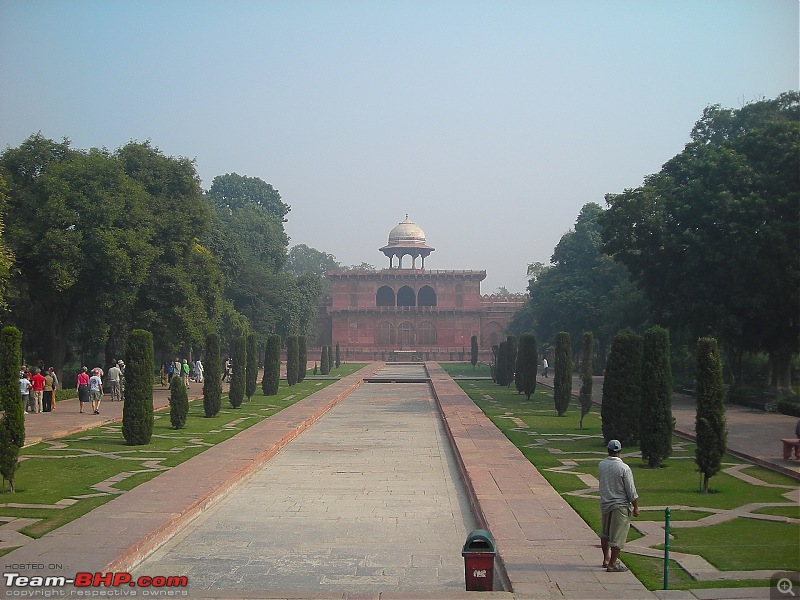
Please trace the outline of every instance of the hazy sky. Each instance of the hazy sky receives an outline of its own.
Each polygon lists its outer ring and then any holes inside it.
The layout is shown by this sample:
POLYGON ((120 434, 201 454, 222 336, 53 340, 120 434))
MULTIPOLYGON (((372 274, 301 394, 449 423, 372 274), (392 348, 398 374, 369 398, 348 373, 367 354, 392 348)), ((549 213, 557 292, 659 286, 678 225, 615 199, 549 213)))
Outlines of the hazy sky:
POLYGON ((588 201, 604 205, 604 195, 636 186, 682 149, 707 104, 731 107, 798 88, 798 0, 622 0, 428 1, 58 0, 0 0, 0 148, 17 145, 37 131, 52 139, 70 138, 75 148, 104 147, 113 150, 131 140, 150 140, 167 155, 193 157, 206 190, 215 176, 231 172, 261 178, 274 186, 291 209, 286 227, 293 244, 303 243, 336 256, 344 264, 367 262, 382 268, 389 262, 379 251, 390 231, 408 212, 436 250, 425 262, 430 269, 485 269, 484 294, 501 287, 524 292, 529 262, 548 263, 554 247, 588 201))

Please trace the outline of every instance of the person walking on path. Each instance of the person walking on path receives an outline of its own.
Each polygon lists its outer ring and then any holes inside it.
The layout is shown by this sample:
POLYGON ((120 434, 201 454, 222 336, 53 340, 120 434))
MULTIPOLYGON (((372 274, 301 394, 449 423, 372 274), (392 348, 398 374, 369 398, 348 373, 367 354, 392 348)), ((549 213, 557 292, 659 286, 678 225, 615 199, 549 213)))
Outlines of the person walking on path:
POLYGON ((77 377, 76 391, 78 395, 80 408, 79 413, 84 413, 84 405, 89 402, 89 389, 88 387, 90 379, 87 372, 88 370, 85 365, 81 370, 77 377))
POLYGON ((24 371, 20 371, 20 376, 19 380, 20 392, 24 410, 27 414, 29 405, 30 389, 31 385, 30 382, 26 376, 24 371))
POLYGON ((204 379, 203 380, 204 369, 202 363, 200 359, 198 359, 195 364, 195 381, 198 383, 203 383, 204 379))
POLYGON ((189 385, 190 369, 187 359, 183 359, 181 368, 182 378, 184 384, 187 390, 189 389, 189 385))
POLYGON ((102 378, 99 374, 98 369, 94 369, 92 377, 89 380, 88 388, 89 390, 89 397, 92 404, 93 414, 99 414, 99 407, 101 402, 103 391, 102 378))
POLYGON ((39 368, 35 368, 33 377, 31 382, 32 384, 31 401, 34 414, 35 413, 41 413, 43 409, 43 395, 45 383, 45 378, 42 376, 39 368))
POLYGON ((43 412, 51 412, 52 410, 54 393, 53 380, 52 374, 48 371, 44 376, 45 381, 44 386, 42 404, 43 408, 42 409, 43 412))
POLYGON ((547 378, 548 376, 548 369, 549 365, 547 359, 543 357, 543 377, 547 378))
POLYGON ((108 372, 108 382, 112 401, 120 401, 121 399, 120 387, 121 379, 121 370, 116 362, 114 363, 108 372))
POLYGON ((54 367, 50 366, 48 372, 53 380, 52 389, 53 387, 52 402, 52 410, 55 411, 56 409, 56 401, 57 391, 59 388, 59 381, 56 374, 54 367))
POLYGON ((618 440, 612 440, 607 444, 608 456, 599 463, 598 472, 602 526, 600 537, 603 554, 603 566, 609 572, 619 572, 627 570, 618 560, 621 551, 625 545, 630 525, 631 515, 638 517, 639 513, 637 493, 632 472, 629 466, 625 464, 619 456, 622 446, 618 440))

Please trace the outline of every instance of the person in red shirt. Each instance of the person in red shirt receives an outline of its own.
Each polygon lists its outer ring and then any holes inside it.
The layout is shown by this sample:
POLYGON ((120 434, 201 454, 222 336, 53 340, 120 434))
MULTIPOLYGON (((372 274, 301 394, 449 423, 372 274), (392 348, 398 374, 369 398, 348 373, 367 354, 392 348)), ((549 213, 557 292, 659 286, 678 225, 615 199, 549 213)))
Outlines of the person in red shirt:
POLYGON ((32 384, 31 401, 33 405, 33 412, 37 413, 41 413, 43 409, 43 393, 45 385, 45 378, 41 374, 40 370, 36 368, 31 382, 32 384))

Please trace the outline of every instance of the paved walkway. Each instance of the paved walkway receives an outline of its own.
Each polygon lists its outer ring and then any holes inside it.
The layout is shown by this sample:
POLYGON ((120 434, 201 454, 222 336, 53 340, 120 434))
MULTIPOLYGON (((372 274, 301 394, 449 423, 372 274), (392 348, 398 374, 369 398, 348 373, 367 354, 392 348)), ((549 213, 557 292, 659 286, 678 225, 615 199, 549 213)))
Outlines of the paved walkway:
MULTIPOLYGON (((394 517, 384 513, 398 497, 388 482, 375 498, 313 497, 305 486, 325 476, 333 484, 339 480, 358 480, 379 474, 378 464, 395 464, 401 455, 381 458, 374 451, 391 439, 364 426, 389 426, 397 415, 382 413, 391 403, 402 402, 405 417, 430 411, 431 402, 409 392, 416 384, 368 384, 385 390, 374 400, 359 398, 363 379, 375 375, 381 364, 373 364, 301 401, 246 431, 4 557, 7 565, 60 565, 45 574, 72 576, 78 571, 122 571, 131 569, 149 555, 176 558, 165 548, 203 532, 191 522, 213 523, 211 507, 221 505, 244 480, 252 493, 277 494, 269 506, 266 501, 230 502, 227 509, 241 530, 243 521, 268 535, 273 530, 281 534, 272 536, 275 554, 297 544, 301 552, 312 552, 301 574, 311 582, 310 565, 332 560, 344 568, 343 583, 333 583, 320 597, 392 597, 421 597, 411 583, 403 584, 401 579, 423 562, 438 564, 440 589, 424 597, 463 597, 466 593, 447 587, 457 576, 445 571, 459 565, 464 532, 472 527, 449 460, 443 453, 433 460, 452 482, 432 496, 439 499, 426 508, 431 519, 446 506, 453 537, 444 544, 447 548, 430 554, 407 552, 412 539, 397 519, 394 531, 399 537, 379 541, 401 556, 402 565, 381 564, 378 559, 386 550, 371 552, 360 541, 378 529, 373 512, 385 524, 394 517), (304 548, 294 530, 269 511, 288 507, 291 489, 274 489, 302 466, 308 470, 293 498, 301 512, 327 504, 326 512, 342 511, 334 518, 320 520, 315 526, 326 532, 304 548), (327 427, 330 432, 350 426, 351 443, 333 451, 332 442, 315 437, 327 427), (357 422, 337 420, 338 404, 348 397, 361 405, 357 422), (361 568, 360 577, 393 578, 374 587, 352 588, 361 568), (339 457, 342 466, 310 464, 323 453, 339 457), (289 471, 269 477, 260 486, 255 482, 274 465, 289 471), (297 458, 281 465, 282 456, 297 446, 297 458), (356 539, 357 550, 337 548, 356 539), (364 463, 353 462, 360 451, 366 451, 364 463), (352 514, 353 503, 361 508, 364 515, 352 514), (252 517, 238 514, 255 508, 252 517), (295 438, 316 423, 306 436, 295 438)), ((437 365, 429 363, 434 395, 444 419, 444 431, 456 451, 454 458, 465 484, 475 520, 493 532, 498 544, 500 576, 519 598, 735 598, 764 597, 768 590, 695 590, 691 592, 648 592, 629 574, 607 574, 597 566, 596 536, 458 387, 437 365)), ((56 412, 26 417, 28 439, 56 437, 121 415, 121 405, 104 401, 100 416, 77 415, 77 401, 60 402, 56 412)), ((234 588, 204 593, 193 586, 189 597, 222 598, 264 598, 289 597, 285 592, 234 588)), ((260 577, 257 565, 246 569, 240 560, 226 572, 233 577, 260 577)), ((744 410, 743 420, 729 419, 730 435, 763 416, 744 410)), ((224 519, 203 555, 216 555, 225 537, 224 519)), ((784 425, 769 414, 764 421, 779 441, 784 425)), ((420 445, 430 467, 433 443, 411 442, 412 447, 420 445)), ((246 536, 233 535, 228 543, 253 544, 246 536)), ((154 392, 154 405, 166 404, 166 392, 154 392)), ((264 558, 277 568, 288 566, 266 552, 264 558)), ((314 592, 299 590, 290 597, 317 597, 314 592)), ((193 570, 190 581, 202 582, 201 568, 193 570)), ((191 569, 202 562, 196 555, 193 562, 174 569, 191 569)), ((492 592, 480 597, 512 597, 508 592, 492 592)), ((198 541, 185 547, 190 559, 198 541)), ((411 535, 433 527, 428 521, 411 535)), ((305 525, 306 519, 294 517, 292 522, 305 525)))
MULTIPOLYGON (((460 550, 468 532, 476 528, 474 519, 429 386, 424 383, 388 384, 364 384, 328 412, 312 429, 289 445, 245 483, 137 567, 133 575, 187 575, 193 589, 222 590, 289 590, 293 592, 372 592, 385 589, 422 595, 464 590, 464 568, 460 550)), ((422 364, 405 367, 391 366, 381 369, 376 376, 427 377, 422 364)))

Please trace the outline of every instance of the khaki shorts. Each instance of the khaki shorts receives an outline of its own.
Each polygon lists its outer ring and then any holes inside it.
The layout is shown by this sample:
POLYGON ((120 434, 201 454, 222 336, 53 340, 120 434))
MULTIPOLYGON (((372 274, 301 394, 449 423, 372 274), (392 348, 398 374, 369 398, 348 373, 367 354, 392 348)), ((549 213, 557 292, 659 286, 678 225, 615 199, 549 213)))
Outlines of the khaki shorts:
POLYGON ((632 512, 629 506, 617 506, 606 512, 601 512, 602 522, 601 539, 609 539, 609 547, 623 549, 628 535, 631 520, 632 512))

